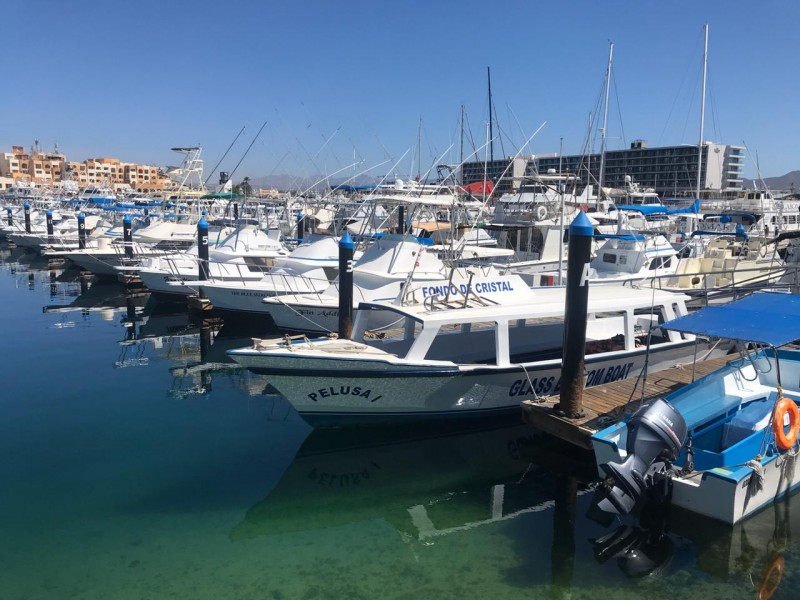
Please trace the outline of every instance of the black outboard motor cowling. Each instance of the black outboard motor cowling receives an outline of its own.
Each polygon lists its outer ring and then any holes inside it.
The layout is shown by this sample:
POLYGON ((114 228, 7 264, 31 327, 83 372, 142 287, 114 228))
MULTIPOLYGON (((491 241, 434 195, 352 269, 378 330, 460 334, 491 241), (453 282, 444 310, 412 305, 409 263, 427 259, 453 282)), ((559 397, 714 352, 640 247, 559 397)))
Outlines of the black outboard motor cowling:
POLYGON ((668 401, 659 398, 640 407, 630 418, 627 424, 627 458, 621 463, 607 463, 600 466, 614 482, 605 499, 598 504, 598 508, 609 513, 626 514, 631 512, 645 491, 662 478, 677 458, 686 439, 687 427, 683 417, 668 401))

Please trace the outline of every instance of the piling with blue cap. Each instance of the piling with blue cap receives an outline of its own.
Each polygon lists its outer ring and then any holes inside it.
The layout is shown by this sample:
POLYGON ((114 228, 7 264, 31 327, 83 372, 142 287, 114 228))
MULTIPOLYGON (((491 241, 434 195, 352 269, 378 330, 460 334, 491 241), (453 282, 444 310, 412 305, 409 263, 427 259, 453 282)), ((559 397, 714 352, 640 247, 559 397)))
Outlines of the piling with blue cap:
POLYGON ((587 215, 582 210, 569 226, 568 258, 562 362, 559 404, 554 408, 558 413, 570 418, 579 418, 583 416, 582 403, 582 394, 585 382, 585 353, 589 284, 588 277, 591 254, 593 227, 587 215))
MULTIPOLYGON (((304 232, 305 226, 304 215, 302 212, 298 212, 297 217, 297 235, 298 243, 303 243, 305 235, 305 230, 304 232)), ((340 249, 341 247, 341 241, 340 243, 340 249)))
POLYGON ((239 219, 239 207, 238 203, 233 203, 233 215, 234 221, 238 221, 239 219))
POLYGON ((46 214, 46 224, 48 239, 48 244, 54 244, 54 236, 53 215, 52 210, 47 209, 46 214))
POLYGON ((349 339, 352 333, 353 319, 353 269, 354 241, 347 230, 339 242, 339 304, 338 337, 344 339, 349 339))
POLYGON ((398 208, 398 224, 397 233, 401 234, 401 235, 405 234, 405 209, 403 205, 399 205, 398 208))
POLYGON ((24 204, 24 213, 25 233, 31 233, 31 214, 30 205, 27 201, 24 204))
POLYGON ((132 259, 134 254, 133 250, 132 229, 132 221, 130 215, 126 214, 123 217, 123 239, 125 251, 125 255, 127 259, 132 259))
POLYGON ((85 216, 83 212, 80 212, 77 217, 78 223, 78 243, 79 249, 86 249, 86 231, 85 216))
POLYGON ((9 226, 13 226, 13 211, 12 207, 8 207, 6 208, 7 214, 7 225, 9 226))
POLYGON ((200 281, 204 281, 208 280, 209 243, 209 225, 205 218, 201 217, 197 224, 198 238, 198 277, 200 281))

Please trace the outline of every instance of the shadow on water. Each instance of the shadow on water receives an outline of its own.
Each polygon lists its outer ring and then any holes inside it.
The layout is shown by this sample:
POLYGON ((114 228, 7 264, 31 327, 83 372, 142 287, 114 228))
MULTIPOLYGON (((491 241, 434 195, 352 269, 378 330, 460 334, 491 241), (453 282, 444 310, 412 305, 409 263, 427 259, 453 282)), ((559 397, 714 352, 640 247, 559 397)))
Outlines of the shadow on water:
POLYGON ((250 508, 242 521, 231 531, 231 539, 238 540, 283 533, 336 527, 344 524, 377 519, 386 520, 405 538, 421 541, 494 521, 510 519, 526 508, 517 503, 518 488, 534 489, 542 474, 519 451, 519 446, 531 444, 533 432, 525 425, 508 426, 507 420, 467 430, 462 426, 445 428, 441 426, 374 427, 358 429, 322 429, 311 432, 275 488, 263 499, 250 508))

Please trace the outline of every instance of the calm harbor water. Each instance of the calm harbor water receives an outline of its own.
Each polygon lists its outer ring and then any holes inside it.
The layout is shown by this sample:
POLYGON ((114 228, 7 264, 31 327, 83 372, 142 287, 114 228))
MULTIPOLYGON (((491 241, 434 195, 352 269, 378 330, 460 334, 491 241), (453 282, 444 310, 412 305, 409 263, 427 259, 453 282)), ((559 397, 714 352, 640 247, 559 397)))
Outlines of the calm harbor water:
POLYGON ((773 598, 795 598, 800 587, 800 539, 800 499, 796 496, 732 529, 674 514, 669 524, 625 522, 604 527, 586 518, 592 492, 563 461, 526 426, 495 422, 456 431, 449 427, 408 427, 401 429, 311 430, 282 398, 270 394, 267 380, 233 367, 223 351, 249 343, 247 330, 220 323, 192 324, 182 309, 161 305, 146 296, 126 298, 119 286, 80 279, 79 274, 3 244, 0 248, 0 354, 3 386, 0 402, 0 599, 332 598, 753 598, 774 588, 773 598), (770 568, 777 577, 762 581, 770 568))

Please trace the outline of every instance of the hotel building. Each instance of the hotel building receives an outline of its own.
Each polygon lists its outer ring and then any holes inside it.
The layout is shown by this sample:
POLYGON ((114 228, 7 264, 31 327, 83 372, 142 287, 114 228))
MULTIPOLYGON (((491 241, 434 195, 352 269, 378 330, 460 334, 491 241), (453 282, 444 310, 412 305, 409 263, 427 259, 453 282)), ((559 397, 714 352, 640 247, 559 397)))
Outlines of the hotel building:
MULTIPOLYGON (((606 151, 605 158, 603 187, 625 189, 626 175, 643 188, 652 188, 663 197, 696 195, 699 146, 685 145, 651 148, 642 140, 635 140, 629 149, 606 151)), ((563 172, 576 173, 583 182, 597 185, 600 174, 600 154, 560 156, 554 154, 492 160, 485 167, 483 162, 466 163, 463 168, 463 184, 484 180, 484 168, 489 179, 495 182, 500 193, 518 189, 523 178, 551 172, 563 172)), ((742 188, 742 174, 744 155, 744 147, 705 142, 703 146, 700 168, 700 187, 702 196, 717 196, 736 195, 742 188)))

